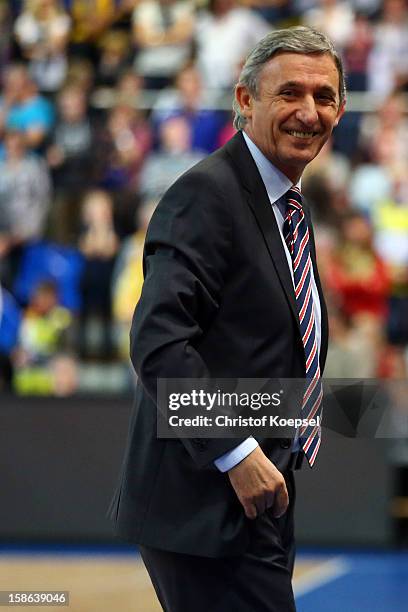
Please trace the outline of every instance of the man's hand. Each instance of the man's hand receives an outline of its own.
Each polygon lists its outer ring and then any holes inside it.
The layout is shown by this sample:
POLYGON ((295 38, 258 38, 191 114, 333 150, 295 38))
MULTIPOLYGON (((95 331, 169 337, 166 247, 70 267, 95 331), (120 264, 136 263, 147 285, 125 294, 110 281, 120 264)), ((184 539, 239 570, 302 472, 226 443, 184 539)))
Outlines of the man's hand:
POLYGON ((228 475, 239 500, 243 506, 246 516, 251 519, 255 519, 259 515, 265 512, 267 508, 272 507, 273 517, 278 518, 285 513, 289 502, 288 494, 284 477, 263 452, 259 446, 254 451, 247 456, 243 461, 228 471, 228 475))

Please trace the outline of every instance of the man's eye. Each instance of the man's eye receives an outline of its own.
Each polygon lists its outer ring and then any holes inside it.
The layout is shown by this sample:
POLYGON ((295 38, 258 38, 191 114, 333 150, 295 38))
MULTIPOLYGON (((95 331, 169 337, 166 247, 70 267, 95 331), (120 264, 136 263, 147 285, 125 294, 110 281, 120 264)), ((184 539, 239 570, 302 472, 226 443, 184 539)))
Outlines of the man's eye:
POLYGON ((325 94, 320 94, 322 95, 318 95, 318 99, 324 102, 329 103, 330 103, 334 101, 332 96, 325 94))
POLYGON ((294 95, 294 92, 291 90, 285 90, 280 93, 285 96, 290 96, 294 95))

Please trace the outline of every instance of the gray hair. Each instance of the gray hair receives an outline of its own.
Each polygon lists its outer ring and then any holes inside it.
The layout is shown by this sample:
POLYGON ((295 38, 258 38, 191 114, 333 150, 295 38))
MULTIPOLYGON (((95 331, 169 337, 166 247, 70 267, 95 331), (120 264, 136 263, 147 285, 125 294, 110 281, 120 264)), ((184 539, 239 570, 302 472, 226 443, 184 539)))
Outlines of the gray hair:
MULTIPOLYGON (((339 76, 339 98, 341 106, 346 96, 345 74, 341 58, 330 39, 324 34, 312 28, 301 26, 273 31, 262 38, 247 57, 239 77, 237 85, 244 85, 255 98, 259 95, 259 76, 265 64, 276 55, 283 52, 303 54, 327 54, 331 56, 336 66, 339 76)), ((238 130, 242 129, 247 121, 241 112, 238 102, 234 96, 233 106, 234 114, 234 127, 238 130)))

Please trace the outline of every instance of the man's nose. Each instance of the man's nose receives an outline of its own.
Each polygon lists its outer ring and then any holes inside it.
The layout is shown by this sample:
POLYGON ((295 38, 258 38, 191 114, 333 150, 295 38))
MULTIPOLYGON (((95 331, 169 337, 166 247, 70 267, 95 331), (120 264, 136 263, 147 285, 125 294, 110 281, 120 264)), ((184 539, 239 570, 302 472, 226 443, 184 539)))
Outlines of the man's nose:
POLYGON ((308 127, 313 127, 318 120, 318 115, 314 99, 311 95, 302 99, 299 106, 298 110, 296 112, 296 118, 304 125, 308 127))

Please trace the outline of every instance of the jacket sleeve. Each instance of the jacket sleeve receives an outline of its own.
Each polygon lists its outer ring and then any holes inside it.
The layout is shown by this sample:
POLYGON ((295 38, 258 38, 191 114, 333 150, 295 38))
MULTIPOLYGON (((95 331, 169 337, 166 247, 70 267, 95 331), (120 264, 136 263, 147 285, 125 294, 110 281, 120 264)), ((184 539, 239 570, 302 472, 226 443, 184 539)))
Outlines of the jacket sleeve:
MULTIPOLYGON (((195 347, 208 328, 219 307, 223 288, 228 275, 232 250, 232 220, 226 195, 212 182, 204 172, 194 169, 179 179, 164 196, 153 215, 146 238, 144 253, 144 270, 145 278, 141 296, 136 308, 131 329, 131 358, 139 380, 151 398, 156 404, 157 378, 211 378, 210 370, 195 347)), ((180 439, 197 465, 203 467, 241 442, 246 436, 239 439, 180 439)))

